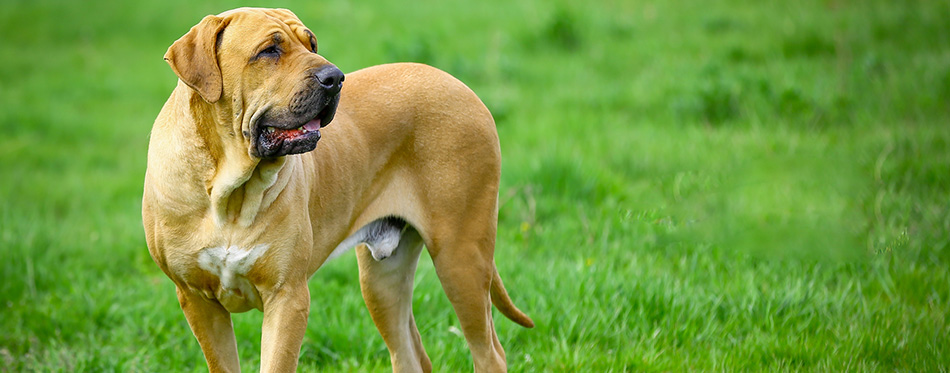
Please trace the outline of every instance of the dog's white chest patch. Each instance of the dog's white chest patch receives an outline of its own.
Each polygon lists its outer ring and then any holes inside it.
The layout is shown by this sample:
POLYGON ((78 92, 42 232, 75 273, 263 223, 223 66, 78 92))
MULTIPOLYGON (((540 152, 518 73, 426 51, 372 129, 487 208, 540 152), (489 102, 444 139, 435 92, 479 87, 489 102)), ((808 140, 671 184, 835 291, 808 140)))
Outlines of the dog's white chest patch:
POLYGON ((265 244, 259 244, 250 249, 246 249, 235 246, 225 247, 212 247, 201 250, 198 255, 198 266, 213 275, 219 278, 219 286, 214 291, 215 298, 230 312, 243 312, 252 308, 263 309, 257 290, 246 277, 256 262, 269 247, 265 244))

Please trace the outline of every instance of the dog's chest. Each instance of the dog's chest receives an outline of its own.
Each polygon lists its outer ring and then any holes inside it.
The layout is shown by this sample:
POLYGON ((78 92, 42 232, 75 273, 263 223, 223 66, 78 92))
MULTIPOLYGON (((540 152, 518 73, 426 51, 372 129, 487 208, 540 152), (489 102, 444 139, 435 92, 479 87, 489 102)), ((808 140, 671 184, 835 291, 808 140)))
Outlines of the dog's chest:
POLYGON ((266 244, 260 244, 248 249, 236 246, 229 246, 211 247, 203 249, 198 253, 197 261, 198 267, 218 278, 218 285, 216 289, 212 289, 214 298, 230 312, 243 312, 255 308, 262 310, 263 306, 258 291, 248 278, 248 274, 257 262, 270 247, 266 244))

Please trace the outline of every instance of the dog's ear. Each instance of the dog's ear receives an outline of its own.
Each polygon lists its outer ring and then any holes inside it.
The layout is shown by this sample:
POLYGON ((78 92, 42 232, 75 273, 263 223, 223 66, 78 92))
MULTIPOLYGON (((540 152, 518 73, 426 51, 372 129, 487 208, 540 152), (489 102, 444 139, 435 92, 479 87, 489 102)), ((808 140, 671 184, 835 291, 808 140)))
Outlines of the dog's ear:
POLYGON ((308 45, 310 49, 313 53, 317 53, 318 48, 317 47, 317 40, 314 34, 308 29, 300 27, 302 28, 297 30, 297 35, 305 45, 308 45))
POLYGON ((220 99, 223 89, 222 74, 216 56, 217 37, 227 24, 224 18, 209 15, 204 18, 187 33, 172 44, 163 57, 178 77, 186 84, 198 92, 205 101, 213 103, 220 99))

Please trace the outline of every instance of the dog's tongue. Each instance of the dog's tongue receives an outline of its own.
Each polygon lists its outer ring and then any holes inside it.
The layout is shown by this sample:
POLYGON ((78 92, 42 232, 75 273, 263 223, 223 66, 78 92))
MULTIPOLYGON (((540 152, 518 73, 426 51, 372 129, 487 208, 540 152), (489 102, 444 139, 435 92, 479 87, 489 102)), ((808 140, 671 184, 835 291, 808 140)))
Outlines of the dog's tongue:
POLYGON ((303 127, 306 131, 315 131, 320 129, 321 121, 320 119, 315 119, 306 123, 303 127))

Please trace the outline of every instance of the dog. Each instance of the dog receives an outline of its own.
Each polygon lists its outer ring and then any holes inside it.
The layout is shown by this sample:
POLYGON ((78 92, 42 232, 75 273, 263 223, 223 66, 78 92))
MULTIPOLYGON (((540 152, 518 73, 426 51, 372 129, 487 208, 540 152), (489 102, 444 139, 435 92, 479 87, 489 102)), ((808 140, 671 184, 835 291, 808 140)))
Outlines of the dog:
POLYGON ((311 303, 307 280, 330 258, 355 247, 362 294, 371 316, 389 350, 393 371, 431 371, 431 363, 422 345, 412 312, 413 277, 423 245, 431 256, 439 280, 454 309, 473 358, 475 371, 506 371, 505 353, 494 330, 491 305, 514 322, 531 329, 533 321, 513 304, 502 283, 494 261, 501 156, 498 136, 491 113, 467 86, 443 71, 421 64, 404 63, 375 66, 345 75, 318 53, 316 36, 289 10, 242 8, 207 16, 168 48, 165 59, 180 80, 156 118, 151 132, 142 203, 143 224, 148 248, 153 260, 175 284, 181 308, 203 352, 210 371, 240 371, 230 314, 256 309, 263 311, 261 371, 293 371, 296 367, 311 303))

